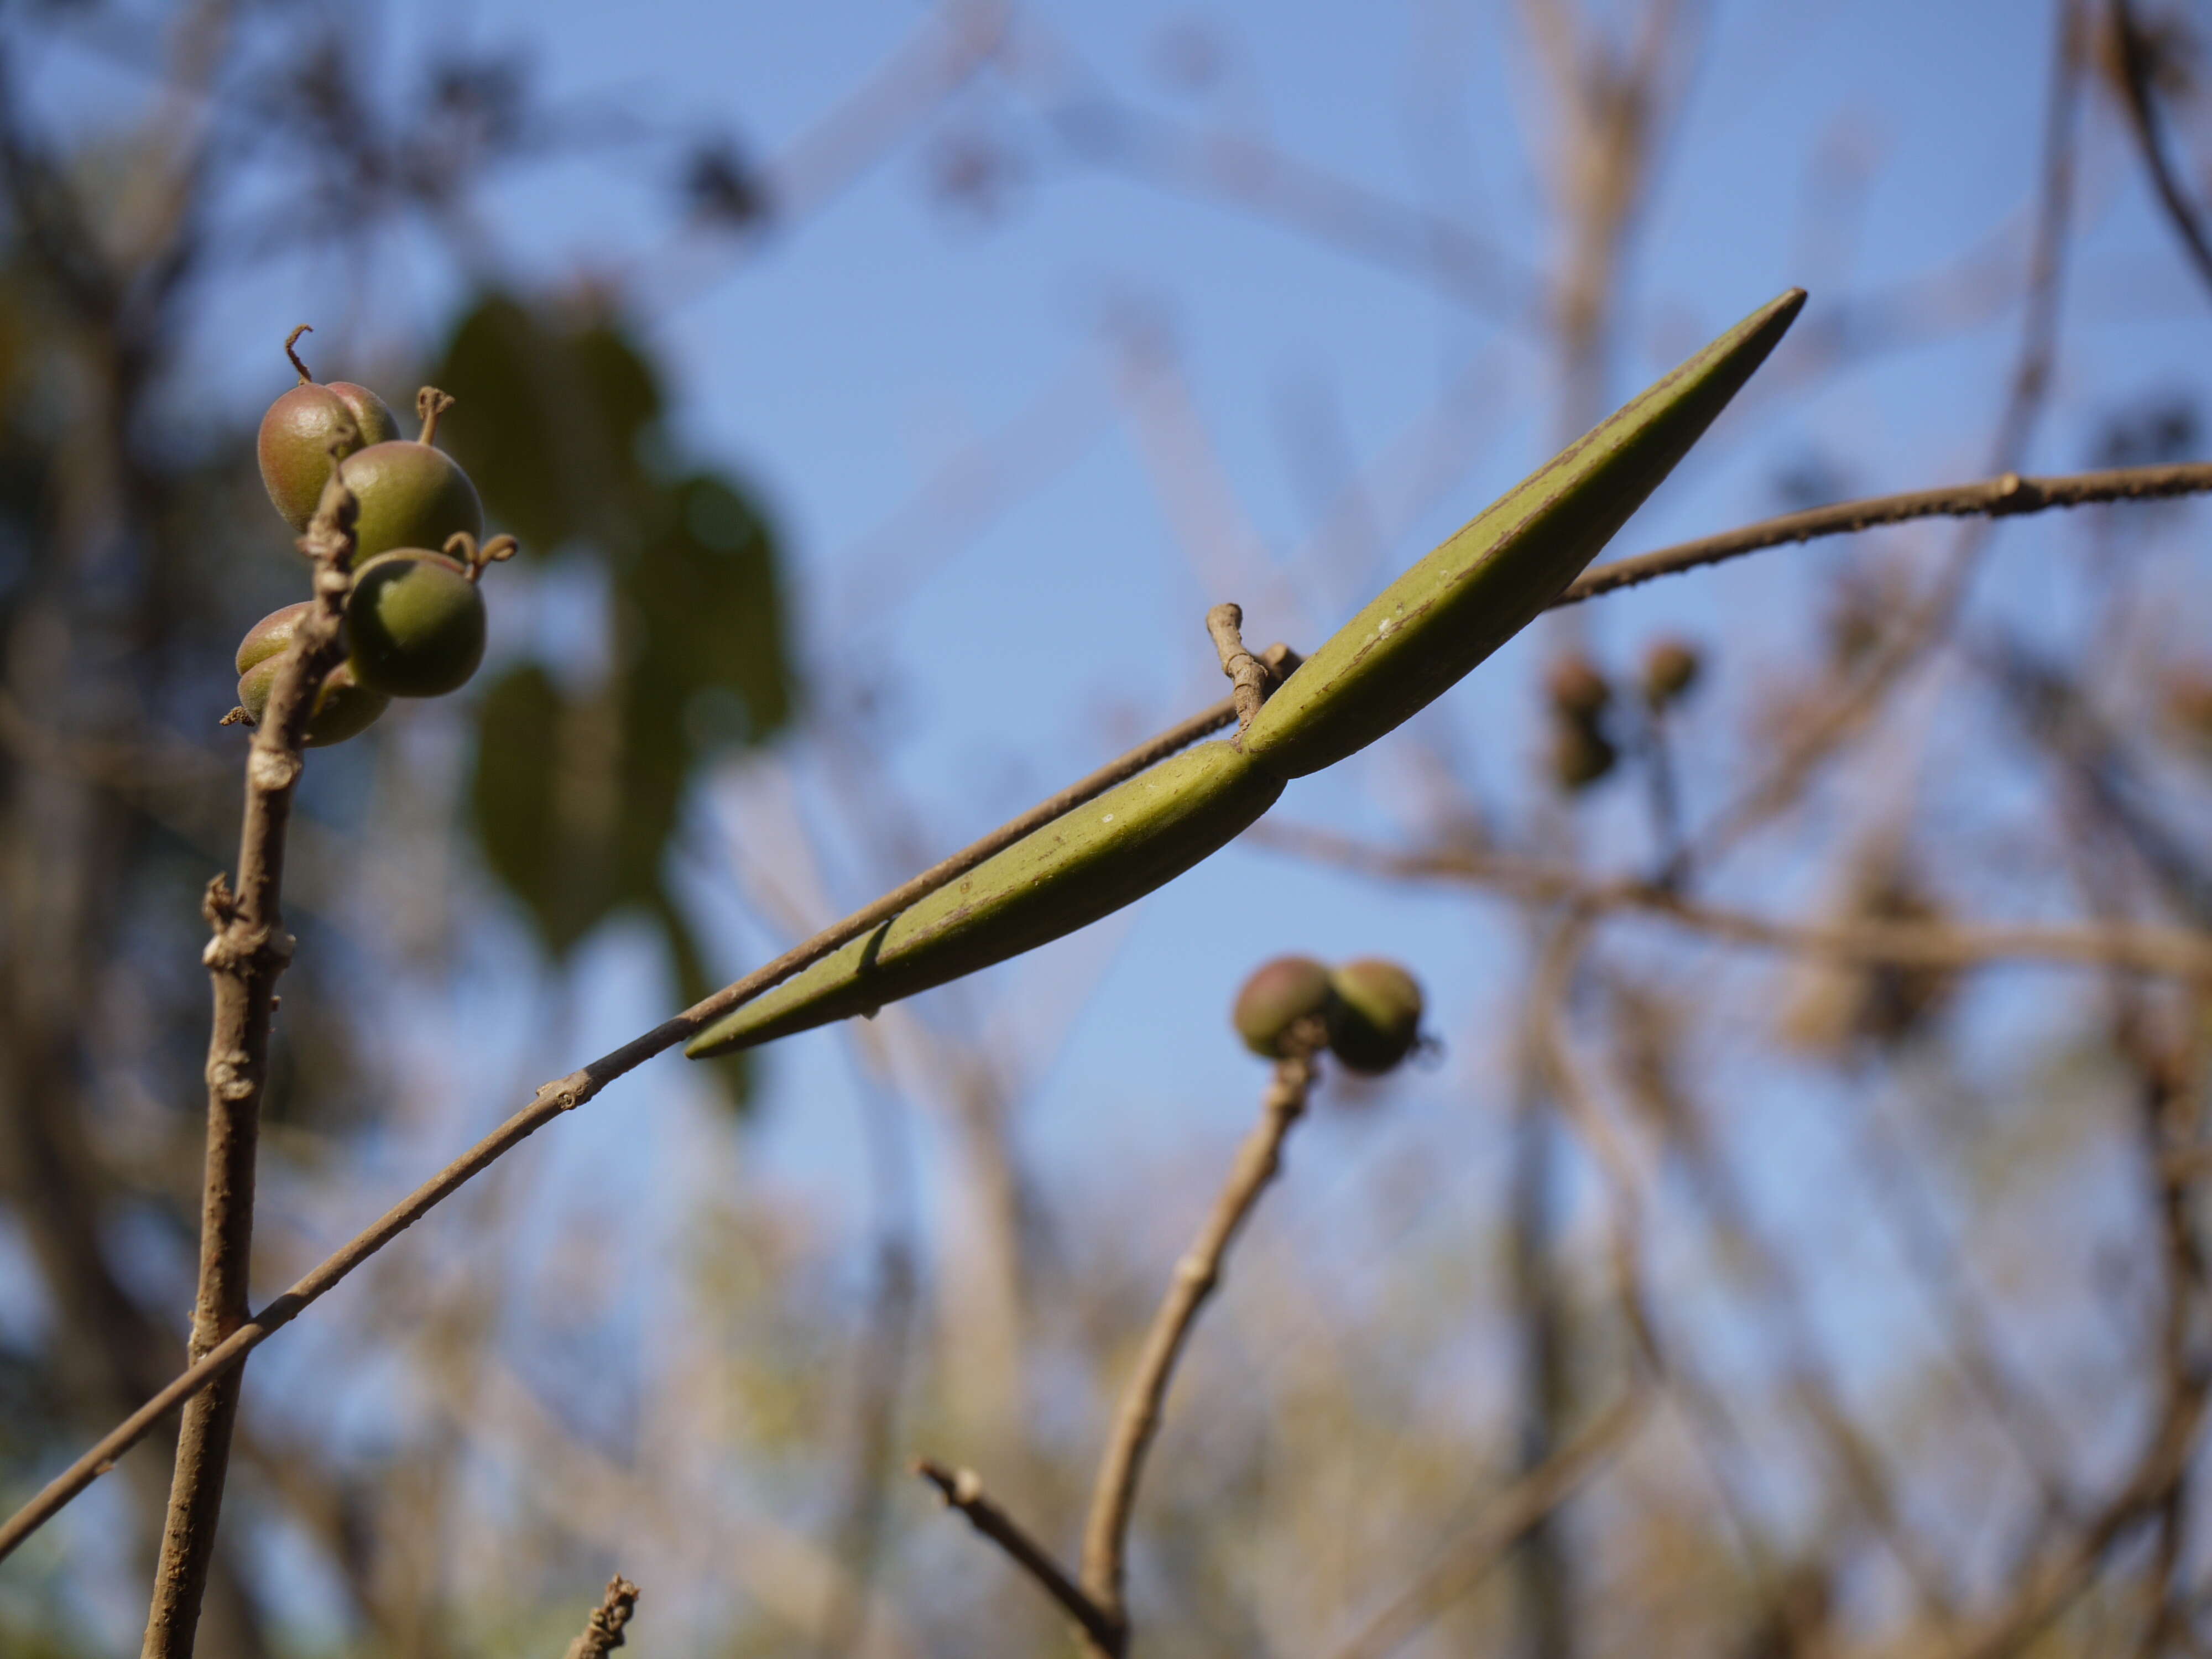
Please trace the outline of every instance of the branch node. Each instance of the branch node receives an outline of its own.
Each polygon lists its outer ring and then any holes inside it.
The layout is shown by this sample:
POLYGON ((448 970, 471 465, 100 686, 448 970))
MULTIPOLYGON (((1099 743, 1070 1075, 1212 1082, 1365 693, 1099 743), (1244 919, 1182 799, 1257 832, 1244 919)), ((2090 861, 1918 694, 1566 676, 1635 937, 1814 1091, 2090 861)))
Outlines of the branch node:
POLYGON ((639 1586, 617 1572, 607 1583, 601 1604, 589 1614, 583 1632, 570 1644, 565 1659, 604 1659, 604 1656, 625 1644, 624 1628, 634 1616, 635 1606, 641 1593, 639 1586))
POLYGON ((1213 640, 1224 673, 1231 679, 1240 737, 1257 714, 1273 683, 1269 666, 1246 648, 1241 636, 1242 609, 1231 601, 1212 606, 1206 614, 1206 625, 1213 640))

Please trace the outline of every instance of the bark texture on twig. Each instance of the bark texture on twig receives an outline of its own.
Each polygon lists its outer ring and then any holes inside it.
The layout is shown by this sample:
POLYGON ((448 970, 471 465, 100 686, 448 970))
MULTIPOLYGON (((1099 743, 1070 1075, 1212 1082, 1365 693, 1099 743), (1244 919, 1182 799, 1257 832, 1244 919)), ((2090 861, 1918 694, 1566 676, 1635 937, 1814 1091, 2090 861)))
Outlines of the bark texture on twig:
POLYGON ((1218 1284, 1228 1249, 1279 1167, 1281 1148, 1291 1128, 1303 1114, 1316 1076, 1310 1047, 1278 1061, 1262 1099, 1261 1119, 1244 1140, 1208 1217, 1182 1260, 1143 1343, 1135 1372, 1125 1388, 1097 1477, 1084 1540, 1082 1577, 1085 1592, 1104 1609, 1116 1638, 1110 1642, 1092 1638, 1093 1650, 1116 1659, 1127 1649, 1128 1620, 1124 1595, 1126 1539, 1146 1454, 1157 1432, 1173 1370, 1201 1308, 1218 1284))
MULTIPOLYGON (((246 1324, 258 1117, 267 1073, 275 988, 293 951, 280 912, 286 833, 316 691, 341 654, 340 628, 353 548, 354 500, 336 468, 300 547, 314 562, 314 595, 278 670, 265 714, 249 749, 237 884, 218 873, 208 887, 203 910, 215 933, 203 956, 213 984, 214 1014, 207 1065, 208 1111, 198 1284, 187 1358, 201 1361, 246 1324)), ((144 1644, 144 1659, 190 1659, 212 1557, 243 1373, 234 1369, 191 1401, 183 1420, 144 1644)))
POLYGON ((979 1475, 967 1468, 954 1470, 923 1459, 914 1465, 915 1473, 936 1488, 948 1507, 962 1512, 976 1531, 997 1545, 1073 1618, 1093 1644, 1109 1648, 1121 1640, 1121 1627, 1018 1522, 984 1492, 979 1475))
POLYGON ((1765 549, 1933 517, 2008 517, 2091 504, 2162 499, 2212 491, 2212 463, 2179 463, 2033 477, 2011 473, 1977 483, 1855 500, 1765 520, 1723 533, 1597 565, 1575 580, 1552 607, 1570 606, 1624 587, 1711 565, 1765 549))
POLYGON ((1271 682, 1270 668, 1246 648, 1241 637, 1242 609, 1232 602, 1212 606, 1206 617, 1207 629, 1215 645, 1224 672, 1233 683, 1232 702, 1240 733, 1249 727, 1261 707, 1271 682))
POLYGON ((626 1644, 625 1628, 633 1617, 641 1592, 639 1586, 617 1573, 609 1580, 600 1605, 589 1614, 584 1629, 568 1647, 563 1659, 605 1659, 605 1656, 626 1644))

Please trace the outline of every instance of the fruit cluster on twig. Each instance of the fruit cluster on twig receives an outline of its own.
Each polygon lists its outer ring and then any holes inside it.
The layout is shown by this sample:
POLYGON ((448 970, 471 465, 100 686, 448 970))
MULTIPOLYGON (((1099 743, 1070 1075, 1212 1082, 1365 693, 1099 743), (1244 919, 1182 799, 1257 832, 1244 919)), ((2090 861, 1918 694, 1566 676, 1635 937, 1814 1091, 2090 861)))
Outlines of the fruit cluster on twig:
MULTIPOLYGON (((277 398, 263 418, 257 443, 260 471, 272 504, 295 532, 304 532, 334 470, 356 501, 355 569, 344 616, 346 659, 326 674, 316 698, 306 741, 313 747, 338 744, 368 728, 395 697, 434 697, 457 690, 472 676, 483 654, 487 622, 477 581, 485 566, 511 556, 517 545, 509 535, 484 539, 483 510, 475 487, 459 465, 434 445, 437 422, 454 400, 434 387, 422 387, 416 401, 422 427, 416 440, 402 440, 393 412, 372 390, 348 382, 316 383, 294 349, 304 325, 285 342, 300 383, 277 398)), ((256 725, 264 715, 278 666, 308 605, 305 601, 275 611, 250 629, 236 654, 239 704, 228 720, 256 725)))
POLYGON ((1331 968, 1312 958, 1293 955, 1273 958, 1254 971, 1242 988, 1232 1009, 1232 1024, 1248 1048, 1262 1057, 1279 1060, 1324 1047, 1349 1071, 1366 1075, 1382 1075, 1397 1067, 1422 1044, 1423 990, 1410 973, 1395 963, 1379 958, 1361 958, 1331 968))

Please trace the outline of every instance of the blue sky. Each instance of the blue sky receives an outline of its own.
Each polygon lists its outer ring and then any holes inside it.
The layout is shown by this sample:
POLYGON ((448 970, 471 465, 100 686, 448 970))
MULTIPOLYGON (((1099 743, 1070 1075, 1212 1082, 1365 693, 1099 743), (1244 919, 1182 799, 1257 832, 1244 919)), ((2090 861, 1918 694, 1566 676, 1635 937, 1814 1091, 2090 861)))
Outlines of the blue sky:
MULTIPOLYGON (((435 39, 514 47, 556 103, 630 112, 643 137, 504 180, 479 204, 483 267, 522 285, 579 269, 627 283, 678 395, 679 443, 750 476, 786 532, 798 621, 817 675, 860 661, 889 698, 887 766, 915 804, 926 854, 948 850, 1223 689, 1200 619, 1216 599, 1242 600, 1249 637, 1313 646, 1378 586, 1550 453, 1561 432, 1549 343, 1410 276, 1231 207, 1087 165, 1048 137, 1033 107, 985 74, 746 256, 675 240, 669 183, 679 139, 732 131, 753 156, 785 159, 853 89, 932 27, 915 4, 748 5, 474 0, 375 12, 392 63, 435 39), (930 200, 932 158, 979 134, 1020 155, 1000 216, 981 222, 930 200), (1371 502, 1370 538, 1321 537, 1322 506, 1364 468, 1400 477, 1403 435, 1449 401, 1423 484, 1371 502), (1026 477, 969 525, 915 507, 952 469, 994 457, 1026 477), (1173 375, 1146 374, 1129 343, 1170 342, 1173 375)), ((1627 264, 1613 402, 1787 285, 1812 290, 1804 323, 1994 246, 2006 252, 1956 302, 1981 321, 1805 381, 1787 352, 1619 538, 1625 554, 1777 511, 1778 472, 1820 462, 1853 494, 1979 477, 2011 358, 2051 46, 2046 3, 1720 3, 1627 264)), ((1248 969, 1283 949, 1338 957, 1388 948, 1430 984, 1449 1056, 1398 1085, 1405 1116, 1504 1108, 1493 1014, 1525 955, 1510 911, 1431 890, 1380 888, 1242 843, 1121 916, 927 1005, 1006 1036, 1025 1073, 1022 1137, 1052 1191, 1103 1203, 1151 1158, 1237 1132, 1261 1075, 1226 1036, 1226 1004, 1248 969)), ((1551 137, 1514 6, 1038 4, 1032 14, 1115 94, 1194 131, 1252 134, 1380 195, 1457 220, 1532 269, 1556 262, 1559 234, 1539 173, 1551 137), (1162 84, 1162 44, 1195 21, 1223 45, 1220 77, 1201 94, 1162 84)), ((834 1218, 866 1203, 855 1066, 836 1031, 793 1038, 769 1055, 761 1125, 735 1151, 705 1131, 680 1061, 663 1060, 526 1153, 553 1185, 718 1180, 732 1158, 834 1218)), ((2087 418, 2154 390, 2201 388, 2212 321, 2104 107, 2089 118, 2055 406, 2029 460, 2045 471, 2087 465, 2087 418)), ((426 1036, 471 1103, 449 1123, 410 1123, 359 1168, 364 1216, 532 1081, 623 1041, 669 1011, 653 955, 617 931, 579 959, 562 1020, 542 1030, 515 991, 479 980, 460 1004, 466 1047, 426 1036)), ((1693 811, 1730 758, 1745 703, 1812 638, 1816 583, 1851 554, 1833 543, 1684 578, 1591 607, 1587 638, 1618 663, 1662 629, 1728 642, 1701 706, 1713 724, 1686 762, 1693 811)), ((1520 640, 1401 734, 1288 793, 1273 816, 1392 837, 1419 828, 1424 748, 1466 756, 1504 825, 1528 826, 1540 640, 1520 640)), ((724 837, 775 854, 778 784, 725 778, 702 805, 686 874, 732 975, 783 942, 730 892, 724 837)), ((221 295, 193 355, 241 410, 265 397, 264 326, 328 290, 279 267, 221 295)), ((1982 595, 2048 637, 2066 636, 2081 585, 2062 531, 2008 526, 1982 595)), ((365 353, 431 336, 463 290, 453 270, 403 242, 341 340, 365 353)), ((819 920, 907 874, 866 854, 836 817, 830 769, 794 750, 794 792, 827 890, 795 896, 819 920)), ((1870 782, 1981 811, 2011 782, 1958 768, 1959 732, 1923 733, 1911 777, 1870 782)), ((1625 865, 1644 847, 1633 792, 1618 789, 1582 814, 1583 843, 1625 865)), ((1775 909, 1811 899, 1802 866, 1773 856, 1723 883, 1775 909)), ((1784 1142, 1764 1181, 1818 1212, 1815 1136, 1784 1142)), ((1395 1143, 1317 1130, 1318 1160, 1382 1163, 1395 1143)), ((519 928, 469 964, 493 977, 525 960, 519 928)), ((1865 816, 1879 803, 1844 790, 1832 809, 1865 816)))

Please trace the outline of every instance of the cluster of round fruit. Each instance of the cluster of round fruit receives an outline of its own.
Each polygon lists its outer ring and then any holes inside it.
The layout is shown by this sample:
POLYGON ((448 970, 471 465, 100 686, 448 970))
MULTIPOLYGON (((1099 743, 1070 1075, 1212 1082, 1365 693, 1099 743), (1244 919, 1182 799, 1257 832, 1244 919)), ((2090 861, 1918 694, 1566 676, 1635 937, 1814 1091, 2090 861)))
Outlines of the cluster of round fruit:
POLYGON ((1249 1049, 1264 1057, 1279 1059, 1324 1046, 1349 1071, 1376 1076, 1395 1068, 1419 1046, 1424 1002, 1420 986, 1405 969, 1388 960, 1362 957, 1332 969, 1307 957, 1285 956, 1265 963, 1248 978, 1234 1005, 1231 1023, 1249 1049))
MULTIPOLYGON (((273 505, 296 532, 307 529, 335 465, 356 501, 354 578, 343 613, 347 659, 327 674, 316 697, 306 740, 313 747, 343 742, 371 725, 394 696, 431 697, 455 690, 473 674, 485 649, 485 611, 477 582, 485 565, 514 552, 512 537, 482 542, 483 511, 476 489, 462 469, 434 443, 437 420, 453 399, 428 386, 418 395, 419 437, 404 441, 392 411, 371 390, 347 382, 316 384, 292 348, 301 330, 286 344, 301 382, 273 403, 259 427, 260 472, 273 505)), ((273 611, 248 631, 237 653, 238 699, 246 721, 258 723, 265 709, 279 663, 311 601, 273 611)))
MULTIPOLYGON (((1548 673, 1547 689, 1553 716, 1553 772, 1560 787, 1570 792, 1585 789, 1611 772, 1620 757, 1620 749, 1607 728, 1613 687, 1587 656, 1571 653, 1554 661, 1548 673)), ((1694 647, 1676 638, 1661 638, 1647 649, 1639 690, 1649 717, 1655 720, 1689 692, 1700 673, 1701 658, 1694 647)))

